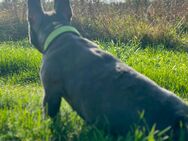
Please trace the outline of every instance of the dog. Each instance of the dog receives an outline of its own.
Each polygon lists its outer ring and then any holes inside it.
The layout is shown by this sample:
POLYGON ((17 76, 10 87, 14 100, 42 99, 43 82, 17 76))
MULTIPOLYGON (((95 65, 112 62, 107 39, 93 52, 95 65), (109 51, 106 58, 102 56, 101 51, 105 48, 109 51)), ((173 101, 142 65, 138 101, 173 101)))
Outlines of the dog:
POLYGON ((188 122, 188 106, 178 97, 173 93, 160 87, 154 82, 145 76, 139 73, 110 54, 105 52, 98 48, 96 44, 81 36, 79 32, 74 27, 70 26, 72 11, 69 0, 54 0, 54 12, 48 13, 43 10, 40 0, 28 0, 28 13, 29 35, 30 41, 43 55, 43 60, 40 74, 45 93, 43 101, 43 105, 44 113, 52 118, 56 117, 60 107, 62 97, 68 102, 77 113, 81 117, 89 124, 94 124, 100 128, 104 123, 107 124, 111 133, 124 134, 128 132, 134 124, 138 122, 140 117, 139 113, 144 113, 144 117, 147 122, 147 127, 152 128, 155 124, 157 129, 161 130, 170 126, 174 135, 177 139, 180 135, 180 123, 183 123, 183 127, 185 134, 184 140, 188 141, 188 132, 187 128, 188 122))

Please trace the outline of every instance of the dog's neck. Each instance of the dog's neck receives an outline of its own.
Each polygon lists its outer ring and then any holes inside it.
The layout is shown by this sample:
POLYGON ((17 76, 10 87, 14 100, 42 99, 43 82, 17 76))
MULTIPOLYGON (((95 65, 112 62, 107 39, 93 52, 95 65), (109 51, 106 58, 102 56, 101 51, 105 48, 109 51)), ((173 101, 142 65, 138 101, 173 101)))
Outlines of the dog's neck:
POLYGON ((39 32, 39 39, 41 43, 42 47, 43 45, 42 53, 45 53, 51 45, 56 38, 65 33, 69 33, 67 32, 75 34, 79 36, 81 36, 77 29, 72 26, 68 25, 64 25, 58 24, 57 25, 53 26, 55 25, 51 26, 53 25, 47 27, 43 32, 39 32))
POLYGON ((56 27, 55 30, 52 31, 48 36, 44 43, 44 49, 43 47, 44 52, 45 52, 53 41, 58 37, 64 33, 70 32, 76 34, 80 36, 80 34, 77 30, 77 29, 71 26, 64 26, 60 25, 56 27))

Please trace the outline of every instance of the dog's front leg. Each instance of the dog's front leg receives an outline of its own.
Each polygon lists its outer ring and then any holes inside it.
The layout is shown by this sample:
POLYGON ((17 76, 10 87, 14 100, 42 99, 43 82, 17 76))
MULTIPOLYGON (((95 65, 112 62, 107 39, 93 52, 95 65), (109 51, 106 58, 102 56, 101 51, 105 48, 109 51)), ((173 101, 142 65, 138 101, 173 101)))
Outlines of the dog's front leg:
POLYGON ((43 108, 44 116, 48 115, 49 116, 52 118, 54 118, 57 114, 59 111, 59 110, 61 103, 61 96, 60 92, 56 89, 53 89, 52 87, 48 89, 45 89, 45 94, 43 100, 43 108))

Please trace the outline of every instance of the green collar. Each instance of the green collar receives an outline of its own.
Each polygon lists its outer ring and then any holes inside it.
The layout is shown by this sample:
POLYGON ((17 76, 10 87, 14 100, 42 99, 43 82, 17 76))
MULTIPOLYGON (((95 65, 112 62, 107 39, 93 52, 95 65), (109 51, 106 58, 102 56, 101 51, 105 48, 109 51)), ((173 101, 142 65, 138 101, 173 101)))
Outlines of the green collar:
POLYGON ((54 39, 55 39, 60 35, 64 33, 69 32, 75 33, 80 36, 80 34, 77 30, 77 29, 71 26, 57 26, 59 27, 55 27, 57 28, 49 34, 44 44, 44 51, 46 51, 51 43, 52 43, 54 39))

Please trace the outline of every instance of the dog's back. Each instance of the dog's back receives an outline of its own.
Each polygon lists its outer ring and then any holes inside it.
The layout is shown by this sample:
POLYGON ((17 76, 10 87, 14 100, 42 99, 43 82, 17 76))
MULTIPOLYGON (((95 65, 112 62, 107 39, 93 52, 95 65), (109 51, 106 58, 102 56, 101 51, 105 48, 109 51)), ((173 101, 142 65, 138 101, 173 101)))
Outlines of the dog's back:
POLYGON ((111 55, 101 50, 94 44, 86 39, 70 33, 66 33, 56 40, 56 43, 48 51, 46 59, 41 72, 45 74, 43 84, 48 86, 52 86, 54 82, 59 83, 61 88, 63 88, 64 95, 62 95, 78 113, 81 116, 88 122, 93 123, 98 122, 99 126, 103 123, 107 122, 109 127, 115 132, 126 132, 130 129, 131 125, 138 123, 141 113, 144 112, 144 117, 150 129, 156 122, 156 129, 163 129, 169 126, 173 126, 176 128, 179 121, 186 120, 186 115, 188 115, 188 107, 174 94, 160 87, 155 83, 118 60, 111 55), (44 73, 48 70, 48 74, 44 73), (53 77, 55 73, 57 77, 53 77), (57 43, 59 47, 56 47, 57 43), (54 66, 55 63, 58 66, 54 66))

